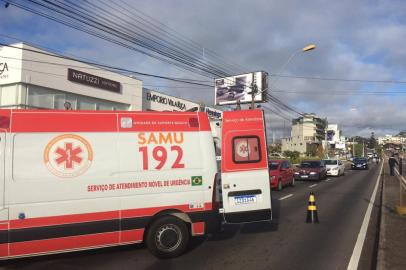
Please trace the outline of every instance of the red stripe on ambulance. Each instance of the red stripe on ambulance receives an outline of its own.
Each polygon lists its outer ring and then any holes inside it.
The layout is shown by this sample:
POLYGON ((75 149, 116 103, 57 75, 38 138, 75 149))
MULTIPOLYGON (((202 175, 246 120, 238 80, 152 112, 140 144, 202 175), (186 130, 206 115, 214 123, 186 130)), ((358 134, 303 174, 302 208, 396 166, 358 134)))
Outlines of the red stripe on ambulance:
MULTIPOLYGON (((10 229, 17 229, 37 227, 47 226, 68 224, 88 222, 108 220, 123 218, 143 217, 148 216, 152 216, 163 210, 170 209, 178 210, 186 213, 190 212, 207 211, 212 210, 212 202, 204 203, 204 208, 189 209, 189 205, 180 205, 166 206, 154 207, 135 209, 131 209, 112 211, 89 213, 66 215, 57 216, 41 217, 21 219, 11 220, 10 223, 10 229)), ((4 229, 8 229, 7 225, 3 224, 4 229)))

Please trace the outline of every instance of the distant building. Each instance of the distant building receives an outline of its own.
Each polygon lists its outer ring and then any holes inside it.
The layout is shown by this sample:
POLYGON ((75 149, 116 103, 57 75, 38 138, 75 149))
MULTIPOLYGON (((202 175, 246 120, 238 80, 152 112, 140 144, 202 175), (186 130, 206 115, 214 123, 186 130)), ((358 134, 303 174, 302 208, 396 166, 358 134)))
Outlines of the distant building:
POLYGON ((342 134, 341 130, 338 128, 338 124, 328 124, 327 133, 327 138, 329 150, 346 150, 346 139, 342 134))
POLYGON ((386 135, 382 137, 378 137, 378 143, 379 145, 392 144, 405 144, 406 142, 406 137, 401 136, 397 135, 396 136, 390 135, 386 135))
POLYGON ((287 151, 297 151, 302 154, 306 154, 312 147, 316 147, 322 144, 325 138, 326 133, 326 129, 328 125, 327 119, 325 119, 318 117, 315 114, 311 113, 298 118, 292 120, 292 125, 291 136, 287 138, 282 138, 282 152, 287 151))

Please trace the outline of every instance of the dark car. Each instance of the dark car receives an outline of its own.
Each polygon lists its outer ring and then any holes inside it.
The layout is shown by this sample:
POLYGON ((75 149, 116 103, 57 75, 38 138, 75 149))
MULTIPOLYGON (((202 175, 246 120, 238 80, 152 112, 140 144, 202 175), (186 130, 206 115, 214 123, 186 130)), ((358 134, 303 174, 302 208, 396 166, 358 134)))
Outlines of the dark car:
POLYGON ((367 170, 368 168, 368 162, 367 158, 363 158, 364 157, 360 158, 354 158, 351 165, 351 169, 362 169, 367 170))
POLYGON ((282 190, 283 186, 291 185, 292 187, 294 184, 293 170, 289 161, 285 160, 270 160, 269 163, 269 168, 270 182, 271 188, 277 188, 278 190, 282 190))
POLYGON ((298 169, 294 174, 295 179, 298 180, 318 180, 325 179, 327 176, 327 170, 324 161, 316 160, 310 160, 308 161, 304 161, 299 165, 298 169))

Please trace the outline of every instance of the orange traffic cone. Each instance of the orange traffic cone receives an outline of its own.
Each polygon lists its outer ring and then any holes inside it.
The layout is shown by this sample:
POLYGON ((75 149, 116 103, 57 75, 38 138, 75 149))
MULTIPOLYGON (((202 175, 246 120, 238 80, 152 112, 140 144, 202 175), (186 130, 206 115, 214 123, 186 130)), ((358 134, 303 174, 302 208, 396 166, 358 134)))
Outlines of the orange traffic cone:
POLYGON ((319 223, 319 221, 317 211, 314 194, 313 192, 310 192, 310 196, 309 198, 307 214, 306 223, 319 223))

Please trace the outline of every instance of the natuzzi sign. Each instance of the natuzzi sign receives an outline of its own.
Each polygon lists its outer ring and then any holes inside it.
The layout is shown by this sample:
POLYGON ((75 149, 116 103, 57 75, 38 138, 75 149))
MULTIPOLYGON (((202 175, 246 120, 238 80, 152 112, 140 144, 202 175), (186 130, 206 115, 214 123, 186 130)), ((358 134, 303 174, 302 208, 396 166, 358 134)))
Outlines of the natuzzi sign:
POLYGON ((114 92, 118 93, 122 92, 121 91, 120 83, 116 81, 111 80, 90 74, 80 71, 72 69, 68 69, 68 80, 74 82, 86 85, 95 87, 114 92))

